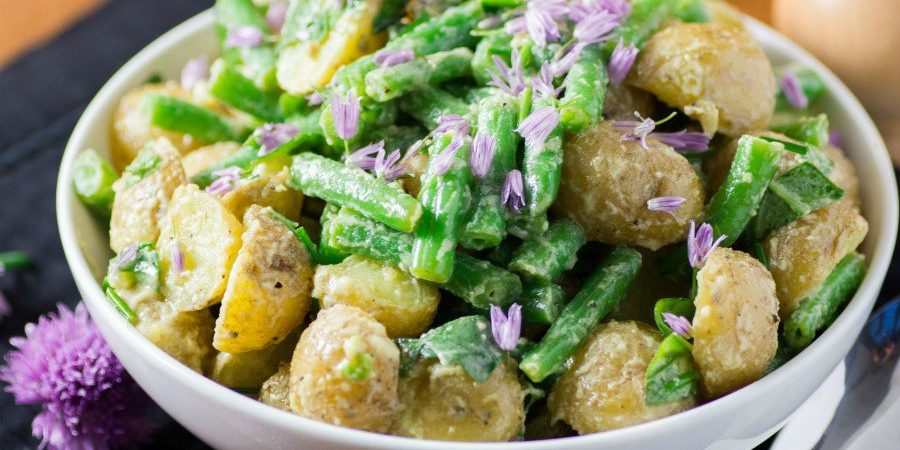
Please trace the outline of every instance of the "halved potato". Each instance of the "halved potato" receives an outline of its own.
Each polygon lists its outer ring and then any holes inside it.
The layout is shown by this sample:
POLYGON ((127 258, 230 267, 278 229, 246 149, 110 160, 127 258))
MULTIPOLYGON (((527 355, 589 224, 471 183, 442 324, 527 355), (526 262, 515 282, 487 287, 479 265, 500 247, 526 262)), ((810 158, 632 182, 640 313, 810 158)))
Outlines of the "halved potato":
POLYGON ((138 331, 159 348, 196 372, 203 373, 208 366, 214 353, 212 342, 214 319, 208 310, 190 311, 177 311, 169 302, 161 301, 140 303, 134 310, 138 319, 135 326, 138 331))
POLYGON ((271 209, 253 204, 244 215, 245 231, 241 239, 243 244, 232 267, 216 326, 214 345, 219 351, 236 353, 258 350, 283 340, 302 322, 309 309, 312 286, 313 264, 306 248, 286 225, 276 219, 271 209))
POLYGON ((151 166, 143 165, 142 173, 154 166, 139 179, 134 176, 124 176, 114 183, 113 188, 116 193, 113 203, 110 225, 110 246, 114 252, 119 253, 131 244, 150 243, 155 242, 160 232, 160 224, 163 220, 173 192, 187 181, 178 152, 167 139, 161 138, 149 143, 146 150, 148 158, 157 161, 151 166))
POLYGON ((290 404, 290 363, 281 364, 276 373, 267 379, 262 385, 258 400, 263 403, 288 412, 292 412, 290 404))
POLYGON ((209 168, 215 164, 236 153, 240 148, 240 144, 233 142, 219 142, 214 144, 208 145, 197 149, 183 156, 182 161, 186 175, 189 178, 209 168))
POLYGON ((299 218, 304 196, 298 191, 287 187, 286 182, 290 178, 289 169, 282 166, 276 173, 262 173, 248 179, 241 179, 232 190, 221 197, 220 201, 237 217, 243 217, 248 208, 252 205, 269 206, 288 218, 295 221, 299 218))
POLYGON ((264 382, 276 372, 281 364, 290 360, 293 351, 299 338, 299 333, 295 333, 289 338, 278 344, 268 346, 259 350, 240 353, 231 353, 219 352, 215 356, 208 376, 223 385, 234 388, 255 389, 261 387, 264 382))
POLYGON ((174 194, 156 247, 160 253, 160 273, 163 281, 162 292, 178 310, 200 310, 219 302, 228 280, 228 274, 241 246, 242 225, 228 210, 211 195, 200 190, 196 185, 190 184, 178 188, 174 194), (172 252, 177 249, 183 254, 184 269, 180 272, 172 268, 172 252))

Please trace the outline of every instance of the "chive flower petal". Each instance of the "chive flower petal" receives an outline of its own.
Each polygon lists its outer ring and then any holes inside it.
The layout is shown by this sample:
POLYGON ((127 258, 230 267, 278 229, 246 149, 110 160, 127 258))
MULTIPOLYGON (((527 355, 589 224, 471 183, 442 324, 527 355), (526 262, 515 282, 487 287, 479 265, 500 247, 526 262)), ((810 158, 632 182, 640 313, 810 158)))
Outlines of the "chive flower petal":
POLYGON ((322 104, 323 103, 323 99, 320 93, 318 92, 314 92, 305 97, 309 106, 317 106, 322 104))
POLYGON ((714 249, 719 246, 726 236, 721 234, 718 239, 713 240, 714 231, 711 225, 707 223, 703 223, 699 228, 695 228, 695 222, 691 221, 687 242, 689 264, 696 269, 700 269, 714 249))
POLYGON ((511 209, 517 213, 524 207, 525 202, 523 176, 519 170, 514 169, 507 173, 501 188, 501 204, 511 209))
POLYGON ((435 135, 452 131, 456 132, 459 136, 465 136, 469 134, 471 126, 469 120, 461 116, 453 114, 448 114, 437 118, 438 127, 432 131, 432 135, 435 135))
POLYGON ((631 70, 638 54, 639 50, 632 44, 625 46, 621 38, 611 55, 608 67, 610 82, 614 84, 620 84, 627 76, 631 70))
POLYGON ((497 88, 513 96, 517 95, 526 88, 521 62, 521 57, 517 49, 513 49, 511 56, 511 65, 507 66, 506 62, 496 54, 492 58, 496 71, 488 70, 491 80, 488 84, 497 88))
POLYGON ((185 261, 183 252, 180 245, 176 242, 172 241, 170 249, 170 257, 172 270, 177 274, 181 274, 185 268, 185 261))
POLYGON ((208 79, 210 75, 210 64, 207 55, 201 55, 190 60, 183 66, 180 77, 180 81, 183 88, 187 90, 191 90, 197 84, 208 79))
POLYGON ((539 148, 544 144, 549 136, 557 126, 560 120, 558 111, 553 106, 545 106, 532 112, 521 122, 517 128, 518 133, 524 138, 526 147, 533 148, 539 148))
POLYGON ((613 38, 613 33, 620 25, 619 18, 607 11, 601 9, 586 16, 576 24, 573 33, 573 37, 581 42, 590 43, 598 43, 607 41, 613 38))
POLYGON ((416 57, 414 53, 411 49, 405 48, 404 49, 392 50, 383 50, 377 53, 374 58, 375 62, 379 64, 383 67, 389 67, 411 61, 416 57))
POLYGON ((265 156, 292 139, 298 135, 299 131, 295 126, 283 123, 267 123, 259 130, 259 134, 257 141, 261 146, 257 156, 265 156))
POLYGON ((706 151, 709 146, 709 139, 706 133, 683 130, 676 132, 655 132, 650 134, 655 138, 662 143, 667 145, 678 151, 683 153, 692 152, 699 152, 706 151))
POLYGON ((834 147, 843 148, 843 141, 841 133, 837 130, 830 130, 828 137, 828 144, 834 147))
POLYGON ((800 81, 794 72, 790 70, 786 70, 783 74, 780 82, 782 91, 790 104, 796 109, 806 109, 809 104, 808 98, 803 91, 800 81))
POLYGON ((239 26, 228 30, 226 37, 225 44, 225 48, 252 48, 261 45, 263 41, 263 32, 257 28, 250 26, 239 26))
POLYGON ((364 170, 370 170, 375 168, 376 160, 376 156, 379 152, 384 153, 384 142, 383 140, 376 143, 371 143, 368 145, 357 150, 348 156, 347 161, 351 164, 356 166, 364 170))
POLYGON ((652 211, 669 213, 675 218, 674 212, 680 208, 686 201, 686 199, 682 197, 670 196, 655 197, 647 201, 647 208, 652 211))
POLYGON ((664 323, 671 329, 673 333, 685 339, 692 339, 692 324, 685 317, 667 312, 663 312, 662 315, 664 323))
POLYGON ((204 190, 208 193, 215 195, 224 195, 233 190, 237 182, 240 178, 244 170, 236 166, 229 166, 229 167, 211 172, 213 177, 218 177, 204 190))
POLYGON ((454 162, 457 151, 463 146, 463 137, 459 136, 454 140, 436 156, 431 164, 432 170, 432 174, 436 176, 444 176, 450 169, 454 162))
POLYGON ((496 148, 497 138, 485 130, 479 130, 474 139, 470 155, 470 169, 473 175, 479 179, 484 179, 487 175, 492 164, 496 148))
POLYGON ((522 321, 521 306, 515 303, 509 307, 508 314, 504 314, 501 308, 495 305, 491 305, 490 312, 492 334, 495 342, 502 350, 511 351, 515 349, 520 338, 522 321))
POLYGON ((281 31, 285 22, 288 5, 288 1, 279 1, 270 3, 265 17, 267 22, 270 27, 276 34, 280 34, 281 31))
POLYGON ((353 96, 353 92, 348 92, 344 100, 336 94, 332 94, 330 103, 331 104, 334 126, 339 137, 343 140, 348 140, 354 137, 358 133, 359 117, 361 109, 359 98, 353 96))

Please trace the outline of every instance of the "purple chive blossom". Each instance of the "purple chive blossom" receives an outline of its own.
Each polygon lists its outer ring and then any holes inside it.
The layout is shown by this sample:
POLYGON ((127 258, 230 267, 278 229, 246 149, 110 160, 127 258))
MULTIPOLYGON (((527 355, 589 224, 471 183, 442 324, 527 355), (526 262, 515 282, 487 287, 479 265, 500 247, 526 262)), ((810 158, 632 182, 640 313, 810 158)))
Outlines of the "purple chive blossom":
POLYGON ((651 135, 662 143, 667 145, 680 152, 699 152, 707 150, 709 145, 709 139, 706 133, 683 130, 676 132, 653 132, 651 135))
POLYGON ((510 306, 508 311, 508 315, 503 313, 502 309, 495 305, 491 305, 490 312, 492 334, 496 344, 503 350, 507 351, 511 351, 515 349, 518 343, 521 332, 521 325, 522 321, 521 306, 515 303, 510 306))
POLYGON ((256 28, 251 26, 241 26, 228 30, 225 46, 231 48, 231 47, 242 48, 250 48, 259 46, 263 41, 263 32, 256 28))
POLYGON ((461 135, 455 139, 431 161, 431 170, 433 175, 442 176, 446 174, 454 164, 456 154, 463 145, 463 137, 461 135))
POLYGON ((376 156, 380 153, 384 153, 384 142, 383 140, 376 143, 371 143, 366 146, 361 148, 349 155, 347 161, 352 164, 364 170, 370 170, 375 168, 376 164, 376 156))
POLYGON ((540 97, 551 99, 555 99, 563 89, 563 87, 554 88, 554 75, 550 63, 544 62, 541 67, 539 74, 532 79, 532 87, 535 94, 540 97))
POLYGON ((518 170, 514 169, 507 174, 502 185, 501 192, 501 204, 508 207, 518 213, 525 204, 524 190, 522 173, 518 170))
POLYGON ((343 140, 348 140, 352 138, 357 134, 359 122, 359 117, 361 108, 359 99, 353 96, 352 92, 348 92, 345 99, 342 100, 337 94, 332 94, 331 99, 331 104, 334 126, 339 137, 343 140))
POLYGON ((478 22, 477 28, 482 30, 495 28, 499 26, 501 22, 500 16, 490 16, 478 22))
POLYGON ((394 50, 383 50, 377 53, 374 58, 375 62, 383 67, 389 67, 404 63, 411 61, 416 57, 414 53, 411 49, 405 48, 404 49, 394 50))
POLYGON ((526 29, 533 42, 539 47, 545 47, 548 42, 554 42, 558 40, 560 35, 559 26, 551 15, 547 12, 538 8, 528 8, 525 13, 524 17, 526 29))
POLYGON ((224 195, 233 190, 242 173, 242 169, 236 166, 231 166, 226 168, 218 170, 212 172, 212 176, 216 177, 216 180, 211 183, 205 190, 208 193, 215 195, 224 195))
POLYGON ((686 200, 686 199, 682 197, 665 196, 653 198, 647 201, 647 208, 652 211, 669 213, 675 218, 674 211, 679 209, 686 200))
POLYGON ((624 40, 620 39, 612 54, 608 65, 608 69, 610 80, 613 84, 620 84, 627 76, 631 70, 639 51, 633 44, 624 47, 624 40))
POLYGON ((617 121, 613 124, 614 128, 626 130, 630 130, 622 135, 620 141, 631 141, 640 142, 642 148, 649 149, 646 139, 654 130, 656 126, 666 122, 676 115, 674 112, 665 118, 659 121, 654 121, 649 118, 642 118, 636 110, 633 114, 641 121, 617 121))
POLYGON ((802 89, 801 83, 793 71, 787 70, 784 73, 781 79, 781 89, 789 103, 796 109, 806 109, 809 103, 808 99, 802 89))
POLYGON ((837 130, 830 130, 828 137, 828 142, 831 146, 839 148, 843 148, 843 141, 841 133, 837 130))
POLYGON ((305 97, 309 106, 317 106, 322 104, 323 103, 323 99, 321 95, 317 92, 314 92, 305 97))
POLYGON ((696 269, 700 269, 703 265, 708 257, 712 252, 727 236, 721 235, 717 240, 713 240, 713 227, 707 223, 703 223, 699 228, 695 230, 695 222, 691 221, 687 242, 689 264, 696 269))
POLYGON ((264 125, 260 131, 257 141, 261 146, 257 156, 265 156, 292 139, 297 136, 298 130, 295 126, 288 124, 281 123, 275 124, 270 123, 264 125))
POLYGON ((577 23, 573 32, 573 37, 581 42, 590 43, 599 43, 612 39, 612 33, 620 24, 619 19, 614 15, 604 10, 600 10, 590 14, 577 23))
POLYGON ((545 143, 549 136, 557 126, 560 120, 558 111, 553 106, 545 106, 529 114, 519 125, 517 129, 518 133, 524 138, 526 147, 531 148, 539 148, 545 143))
POLYGON ((474 138, 470 155, 470 168, 472 175, 479 179, 484 179, 487 175, 491 167, 495 152, 497 138, 484 130, 479 130, 474 138))
POLYGON ((447 114, 449 115, 440 116, 437 120, 438 126, 432 132, 433 135, 447 132, 451 130, 462 136, 468 135, 470 131, 470 122, 465 118, 461 116, 453 114, 447 114))
POLYGON ((116 257, 112 264, 114 270, 119 270, 123 267, 127 266, 134 262, 137 256, 137 251, 139 244, 133 244, 125 248, 120 254, 116 256, 116 257))
POLYGON ((170 257, 172 270, 177 274, 181 274, 185 268, 185 261, 183 252, 180 246, 177 242, 172 242, 170 248, 170 257))
POLYGON ((395 150, 386 156, 384 150, 378 152, 375 163, 374 171, 376 177, 385 179, 387 181, 392 181, 404 174, 404 166, 400 164, 401 158, 400 150, 395 150))
POLYGON ((573 22, 578 23, 591 14, 602 10, 610 13, 615 16, 620 22, 629 15, 632 8, 629 0, 588 0, 583 2, 573 2, 570 6, 569 17, 573 22))
POLYGON ((551 71, 554 77, 560 77, 566 75, 576 62, 581 52, 588 44, 580 41, 566 47, 561 55, 551 61, 550 66, 551 71))
POLYGON ((9 341, 15 349, 6 354, 4 366, 0 367, 0 379, 9 385, 4 389, 13 395, 17 404, 41 405, 41 410, 32 422, 32 435, 42 440, 40 448, 65 449, 105 449, 125 447, 137 447, 138 443, 147 442, 152 432, 152 423, 143 415, 152 403, 123 367, 90 319, 86 308, 80 303, 74 312, 62 305, 58 305, 58 312, 42 316, 37 323, 25 325, 25 337, 14 337, 9 341))
POLYGON ((692 339, 692 325, 685 317, 667 312, 663 312, 662 315, 664 323, 670 328, 673 333, 685 339, 692 339))
POLYGON ((280 33, 285 21, 288 5, 288 1, 280 1, 278 2, 274 2, 270 4, 265 17, 268 24, 275 33, 280 33))
POLYGON ((198 83, 209 78, 210 74, 210 64, 206 55, 201 55, 188 61, 183 67, 180 78, 182 87, 188 90, 192 89, 198 83))
POLYGON ((503 59, 496 55, 493 56, 493 61, 497 71, 488 70, 492 80, 488 84, 498 88, 511 95, 516 96, 526 87, 523 73, 521 65, 521 58, 519 52, 513 48, 511 59, 511 67, 507 65, 503 59))

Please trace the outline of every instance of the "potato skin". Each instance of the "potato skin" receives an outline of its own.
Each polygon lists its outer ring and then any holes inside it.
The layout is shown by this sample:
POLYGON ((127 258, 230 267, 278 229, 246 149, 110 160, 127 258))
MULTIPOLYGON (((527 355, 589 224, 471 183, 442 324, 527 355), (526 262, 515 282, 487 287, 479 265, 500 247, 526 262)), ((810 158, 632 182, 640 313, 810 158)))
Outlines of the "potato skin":
POLYGON ((694 301, 696 312, 693 321, 694 348, 693 355, 701 376, 701 394, 708 399, 720 397, 761 378, 775 353, 777 347, 778 315, 778 300, 775 294, 775 284, 766 268, 756 259, 745 253, 727 248, 716 248, 710 255, 698 274, 698 292, 694 301))
POLYGON ((459 365, 445 366, 435 360, 426 360, 418 363, 408 378, 401 379, 400 388, 402 411, 391 432, 396 435, 435 440, 498 442, 514 440, 522 429, 525 415, 523 406, 524 392, 518 381, 515 366, 507 363, 500 364, 483 384, 472 379, 459 365))
POLYGON ((777 290, 782 320, 786 320, 805 297, 815 292, 841 259, 859 246, 868 232, 868 223, 861 215, 850 199, 845 199, 811 213, 772 232, 765 239, 763 245, 777 290))
POLYGON ((147 142, 160 138, 167 138, 179 153, 186 153, 203 145, 188 135, 167 131, 150 125, 142 107, 144 99, 150 94, 163 94, 182 99, 189 99, 190 94, 174 82, 140 85, 123 96, 119 102, 113 115, 111 130, 111 153, 113 166, 121 172, 135 157, 147 142))
POLYGON ((159 301, 142 303, 135 310, 138 320, 135 326, 138 331, 159 348, 174 358, 198 373, 204 373, 210 362, 215 352, 212 346, 214 319, 208 310, 190 311, 178 311, 169 302, 159 301))
POLYGON ((548 397, 548 405, 554 420, 563 420, 581 435, 622 428, 668 416, 691 408, 695 403, 694 399, 686 399, 666 404, 650 406, 645 404, 645 386, 646 370, 662 339, 659 333, 643 323, 632 321, 623 322, 611 321, 599 325, 573 356, 573 364, 559 379, 548 397))
POLYGON ((699 178, 687 160, 672 149, 652 138, 648 139, 649 149, 643 149, 638 142, 621 141, 622 132, 614 129, 611 122, 605 121, 584 133, 568 136, 565 142, 562 182, 554 209, 556 213, 570 217, 582 226, 588 239, 618 245, 640 246, 653 250, 685 239, 691 219, 699 219, 704 203, 704 192, 699 178), (662 196, 684 197, 686 202, 672 214, 647 210, 647 200, 662 196))
POLYGON ((825 154, 833 161, 834 165, 831 171, 827 174, 830 180, 843 189, 845 193, 844 199, 857 208, 860 206, 859 183, 855 168, 851 161, 847 158, 842 150, 835 146, 827 145, 824 149, 825 154))
POLYGON ((361 309, 343 305, 336 305, 319 313, 317 318, 303 333, 293 355, 290 372, 290 403, 293 411, 311 419, 352 428, 378 432, 387 432, 393 422, 398 406, 398 393, 399 349, 388 337, 383 326, 361 309), (372 373, 367 379, 356 381, 346 376, 338 369, 348 356, 348 340, 365 343, 365 351, 372 359, 372 373))
POLYGON ((320 266, 316 269, 313 296, 318 299, 322 310, 338 304, 354 306, 364 310, 384 325, 390 338, 407 337, 415 337, 427 330, 435 315, 440 298, 438 290, 432 283, 418 279, 400 270, 394 266, 356 255, 352 255, 339 264, 320 266))
POLYGON ((271 209, 253 204, 244 215, 244 233, 241 237, 242 245, 231 268, 222 301, 222 306, 216 325, 214 345, 220 352, 238 353, 257 350, 282 341, 301 323, 309 310, 312 286, 313 266, 308 250, 287 227, 273 216, 271 209))
POLYGON ((167 139, 161 138, 151 143, 153 151, 163 159, 157 168, 131 186, 127 186, 122 178, 114 183, 113 188, 116 193, 113 203, 110 225, 110 246, 114 252, 119 253, 128 246, 134 244, 155 242, 160 232, 160 224, 163 220, 174 191, 180 186, 187 183, 178 152, 167 139))
POLYGON ((629 85, 625 83, 609 84, 607 91, 607 96, 603 104, 603 116, 605 120, 617 120, 628 121, 636 119, 633 113, 637 112, 643 117, 655 117, 657 102, 653 95, 645 91, 629 85))
POLYGON ((186 175, 190 178, 214 165, 237 152, 240 148, 240 144, 235 142, 220 142, 202 147, 192 151, 182 157, 182 161, 186 175))
POLYGON ((156 246, 160 254, 160 276, 163 281, 162 292, 178 310, 200 310, 219 302, 225 289, 229 272, 241 245, 242 225, 234 216, 209 194, 199 190, 196 185, 190 184, 177 188, 169 205, 163 228, 156 246), (171 253, 176 244, 184 254, 185 270, 179 273, 171 269, 171 253))
POLYGON ((290 177, 289 170, 285 167, 281 167, 277 173, 264 173, 250 179, 241 179, 231 191, 219 198, 222 204, 226 206, 236 217, 243 217, 248 208, 252 205, 269 206, 288 218, 295 221, 299 218, 304 196, 298 191, 287 187, 286 182, 290 177))
POLYGON ((263 403, 288 412, 292 412, 289 399, 290 387, 290 363, 282 363, 276 372, 264 382, 263 382, 258 400, 263 403))
POLYGON ((710 135, 717 132, 736 137, 749 131, 763 129, 768 125, 774 111, 776 84, 771 64, 762 49, 746 31, 711 23, 700 24, 690 23, 669 26, 655 34, 642 49, 629 79, 629 83, 650 92, 666 104, 683 110, 685 114, 701 122, 705 132, 710 135))

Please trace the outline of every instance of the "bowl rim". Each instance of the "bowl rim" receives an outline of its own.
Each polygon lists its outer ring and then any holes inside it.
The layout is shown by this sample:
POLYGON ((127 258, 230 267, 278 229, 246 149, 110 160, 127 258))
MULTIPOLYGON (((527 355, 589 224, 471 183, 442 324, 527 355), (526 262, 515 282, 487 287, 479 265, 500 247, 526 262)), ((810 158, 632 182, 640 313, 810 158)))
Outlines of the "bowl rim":
POLYGON ((803 361, 822 358, 840 338, 862 322, 853 318, 870 312, 885 277, 897 236, 898 216, 897 185, 885 145, 874 124, 859 102, 842 82, 818 60, 768 26, 745 16, 746 28, 763 47, 776 48, 793 60, 812 68, 822 75, 831 93, 853 123, 863 126, 859 133, 870 146, 868 151, 876 164, 877 184, 883 189, 882 200, 876 206, 883 210, 879 236, 872 255, 867 255, 869 269, 861 286, 834 323, 808 347, 786 364, 759 380, 724 397, 668 417, 608 432, 546 440, 498 443, 467 443, 415 439, 357 430, 316 421, 268 406, 219 384, 188 368, 155 346, 119 315, 107 301, 88 264, 78 242, 75 226, 71 219, 76 202, 71 183, 72 167, 76 156, 84 148, 93 122, 108 119, 102 114, 113 93, 127 85, 133 85, 135 76, 151 61, 169 52, 188 36, 205 32, 213 26, 214 12, 210 9, 195 16, 162 35, 138 52, 109 79, 91 101, 78 121, 64 151, 57 181, 56 213, 63 250, 76 283, 94 313, 101 316, 130 350, 144 352, 146 358, 193 388, 198 396, 214 398, 231 408, 239 409, 279 428, 290 429, 338 444, 417 450, 446 448, 451 443, 455 448, 530 449, 563 449, 601 444, 608 445, 635 440, 645 433, 681 427, 689 422, 711 420, 733 405, 749 403, 762 393, 791 382, 803 361))

